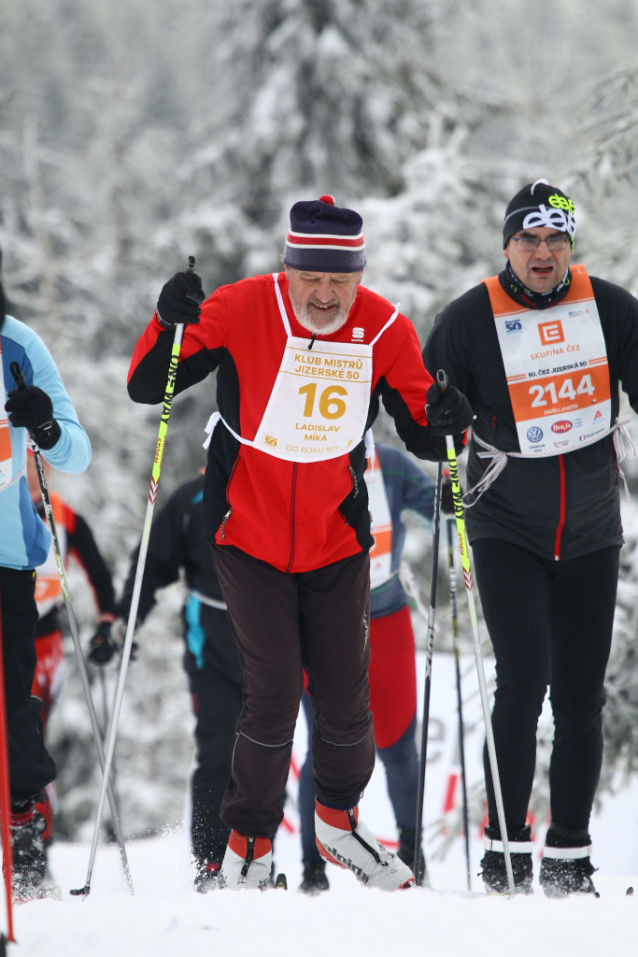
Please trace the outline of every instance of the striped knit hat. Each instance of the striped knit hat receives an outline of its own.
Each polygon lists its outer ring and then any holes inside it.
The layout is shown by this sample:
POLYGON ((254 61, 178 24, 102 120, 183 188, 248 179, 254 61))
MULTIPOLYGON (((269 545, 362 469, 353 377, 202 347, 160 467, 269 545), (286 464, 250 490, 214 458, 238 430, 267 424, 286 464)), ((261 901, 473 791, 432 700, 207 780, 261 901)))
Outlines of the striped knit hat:
POLYGON ((353 210, 337 207, 332 196, 324 195, 318 200, 296 202, 290 210, 290 230, 287 236, 283 260, 284 264, 295 269, 314 272, 349 273, 363 270, 366 264, 365 247, 361 216, 353 210))

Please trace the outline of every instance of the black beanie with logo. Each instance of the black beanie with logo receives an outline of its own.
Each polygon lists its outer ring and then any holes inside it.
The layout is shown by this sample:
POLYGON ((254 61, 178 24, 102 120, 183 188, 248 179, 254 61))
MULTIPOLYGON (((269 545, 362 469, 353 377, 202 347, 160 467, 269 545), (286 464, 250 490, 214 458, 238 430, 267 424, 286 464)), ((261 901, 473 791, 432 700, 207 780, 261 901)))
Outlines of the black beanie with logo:
POLYGON ((555 229, 569 234, 572 246, 576 235, 575 208, 573 203, 562 190, 548 184, 546 180, 542 179, 523 187, 510 201, 506 210, 503 228, 503 248, 506 247, 512 235, 522 230, 537 227, 545 227, 555 229))

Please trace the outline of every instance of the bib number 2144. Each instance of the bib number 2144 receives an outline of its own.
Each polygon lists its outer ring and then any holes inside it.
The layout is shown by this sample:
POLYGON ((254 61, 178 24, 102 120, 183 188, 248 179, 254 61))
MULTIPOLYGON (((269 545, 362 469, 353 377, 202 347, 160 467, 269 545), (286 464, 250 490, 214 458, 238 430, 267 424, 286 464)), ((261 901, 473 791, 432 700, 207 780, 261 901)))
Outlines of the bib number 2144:
MULTIPOLYGON (((346 404, 342 396, 348 396, 347 390, 343 387, 338 385, 332 385, 325 388, 320 394, 318 402, 318 409, 321 416, 326 419, 334 420, 342 417, 346 411, 346 404)), ((299 394, 305 397, 303 417, 312 417, 316 400, 317 388, 317 383, 309 383, 299 389, 299 394)))
POLYGON ((582 375, 582 377, 576 389, 575 389, 571 378, 566 378, 557 394, 555 382, 550 382, 545 386, 538 384, 531 386, 529 390, 530 395, 535 395, 534 399, 531 403, 531 407, 539 407, 547 405, 547 400, 543 397, 546 392, 549 396, 552 404, 557 404, 560 399, 566 399, 572 401, 579 395, 585 394, 591 396, 596 391, 589 374, 582 375))

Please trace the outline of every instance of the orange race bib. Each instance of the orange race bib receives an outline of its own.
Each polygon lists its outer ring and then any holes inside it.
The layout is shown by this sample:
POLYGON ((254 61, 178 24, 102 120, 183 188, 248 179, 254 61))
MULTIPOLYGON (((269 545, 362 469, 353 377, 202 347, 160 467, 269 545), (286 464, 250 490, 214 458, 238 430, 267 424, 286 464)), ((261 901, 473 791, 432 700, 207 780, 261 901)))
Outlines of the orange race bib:
POLYGON ((486 280, 501 350, 521 451, 525 455, 556 455, 571 451, 609 430, 611 423, 611 399, 606 346, 591 283, 583 265, 572 266, 572 282, 567 296, 558 304, 542 311, 527 309, 517 304, 505 292, 496 276, 486 280))

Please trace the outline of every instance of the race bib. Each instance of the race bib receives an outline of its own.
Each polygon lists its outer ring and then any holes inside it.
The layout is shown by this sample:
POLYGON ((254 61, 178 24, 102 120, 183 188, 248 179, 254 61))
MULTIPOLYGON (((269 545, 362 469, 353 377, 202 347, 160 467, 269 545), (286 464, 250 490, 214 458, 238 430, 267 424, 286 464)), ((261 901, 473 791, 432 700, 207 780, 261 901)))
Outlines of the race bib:
POLYGON ((287 341, 280 369, 267 407, 253 442, 254 447, 282 459, 299 462, 327 460, 344 455, 361 441, 367 420, 372 374, 372 346, 335 342, 315 342, 312 349, 308 348, 309 340, 290 336, 287 341))
POLYGON ((365 476, 369 499, 369 506, 371 517, 371 533, 374 539, 374 545, 370 552, 370 584, 372 589, 376 588, 391 578, 392 540, 393 529, 390 510, 382 472, 378 456, 375 454, 373 467, 370 469, 370 460, 365 476))
POLYGON ((12 453, 9 422, 7 414, 4 407, 7 400, 5 387, 1 348, 0 342, 0 490, 11 482, 13 476, 12 463, 12 453))
MULTIPOLYGON (((36 569, 35 598, 39 617, 42 618, 52 610, 62 599, 62 589, 52 544, 51 543, 46 561, 36 569)), ((66 560, 68 548, 64 509, 62 501, 57 493, 52 492, 50 496, 59 544, 62 556, 66 560)))
POLYGON ((505 292, 496 276, 486 281, 499 340, 521 451, 525 456, 562 454, 574 450, 611 427, 611 398, 606 345, 591 284, 584 267, 572 266, 572 283, 566 297, 558 304, 542 311, 527 309, 518 305, 505 292))

